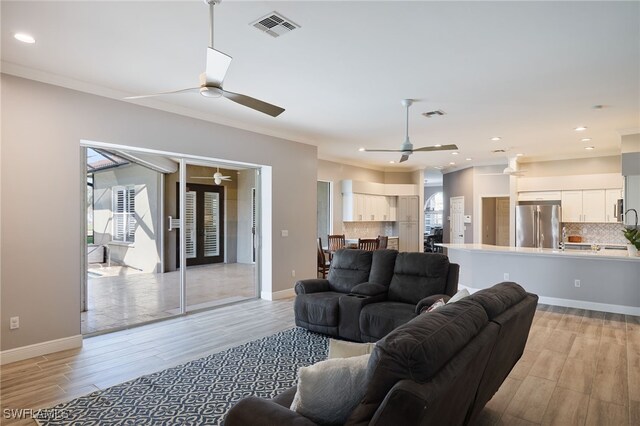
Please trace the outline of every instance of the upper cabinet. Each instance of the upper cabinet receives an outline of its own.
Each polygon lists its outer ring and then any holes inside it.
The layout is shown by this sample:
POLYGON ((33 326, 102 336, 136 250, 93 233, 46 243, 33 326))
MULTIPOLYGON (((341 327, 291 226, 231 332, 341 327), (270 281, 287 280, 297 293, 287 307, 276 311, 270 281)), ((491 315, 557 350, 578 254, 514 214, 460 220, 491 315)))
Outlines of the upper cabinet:
MULTIPOLYGON (((412 198, 416 198, 415 205, 417 209, 418 202, 418 195, 411 195, 416 193, 416 185, 404 184, 386 184, 363 182, 348 180, 342 181, 343 204, 343 221, 348 222, 355 221, 382 222, 402 220, 398 215, 399 210, 398 203, 398 198, 403 198, 408 194, 412 198)), ((416 209, 415 219, 411 219, 417 221, 417 211, 416 209)))
POLYGON ((593 222, 597 223, 610 222, 617 222, 614 213, 614 205, 621 194, 621 189, 599 189, 595 190, 562 191, 562 222, 593 222))
POLYGON ((352 221, 396 221, 397 211, 397 197, 372 195, 355 193, 343 194, 343 221, 349 222, 352 221))

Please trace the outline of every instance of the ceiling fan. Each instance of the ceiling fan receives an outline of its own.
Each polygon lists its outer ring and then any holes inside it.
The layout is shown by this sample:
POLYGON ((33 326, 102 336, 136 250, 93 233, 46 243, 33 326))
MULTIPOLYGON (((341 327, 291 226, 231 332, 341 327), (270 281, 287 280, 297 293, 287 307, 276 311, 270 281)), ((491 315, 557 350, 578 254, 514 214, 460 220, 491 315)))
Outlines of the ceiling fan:
POLYGON ((284 112, 283 108, 277 106, 245 95, 232 92, 223 89, 222 84, 229 66, 231 62, 232 58, 224 53, 213 48, 213 41, 214 35, 213 31, 214 21, 214 6, 222 1, 220 0, 203 0, 209 5, 210 37, 210 44, 207 50, 206 65, 205 72, 200 75, 200 86, 196 87, 145 95, 127 97, 123 99, 138 99, 185 92, 199 92, 202 96, 214 98, 223 97, 242 105, 271 116, 275 117, 284 112))
POLYGON ((409 156, 414 152, 438 151, 447 150, 457 150, 458 148, 455 144, 430 146, 414 149, 413 145, 410 141, 408 132, 409 114, 409 107, 413 104, 413 99, 404 99, 400 102, 406 109, 406 135, 404 143, 401 145, 400 149, 391 150, 377 149, 364 149, 365 152, 401 152, 402 155, 399 161, 400 163, 408 160, 409 156))
POLYGON ((221 172, 220 174, 219 167, 216 167, 217 171, 212 175, 214 176, 192 176, 192 178, 197 179, 213 179, 216 185, 220 185, 223 181, 231 181, 231 177, 229 176, 223 176, 221 172))

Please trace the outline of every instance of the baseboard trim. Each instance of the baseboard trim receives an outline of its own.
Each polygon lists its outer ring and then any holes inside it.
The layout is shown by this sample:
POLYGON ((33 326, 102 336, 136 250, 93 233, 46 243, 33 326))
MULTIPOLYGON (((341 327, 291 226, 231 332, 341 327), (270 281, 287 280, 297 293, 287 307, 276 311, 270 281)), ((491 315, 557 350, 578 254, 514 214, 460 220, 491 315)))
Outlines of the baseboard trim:
POLYGON ((82 335, 77 335, 69 337, 34 344, 7 350, 0 352, 0 365, 3 365, 31 358, 65 350, 82 347, 83 339, 82 335))
POLYGON ((265 291, 261 292, 261 299, 268 300, 273 301, 271 300, 276 300, 294 297, 295 295, 295 291, 292 287, 291 289, 288 289, 271 293, 272 292, 267 292, 265 291))
MULTIPOLYGON (((594 302, 568 299, 539 296, 539 303, 557 306, 606 312, 630 315, 640 316, 640 307, 636 307, 630 306, 609 304, 594 302)), ((479 289, 461 285, 459 287, 468 289, 471 294, 481 289, 479 289)))

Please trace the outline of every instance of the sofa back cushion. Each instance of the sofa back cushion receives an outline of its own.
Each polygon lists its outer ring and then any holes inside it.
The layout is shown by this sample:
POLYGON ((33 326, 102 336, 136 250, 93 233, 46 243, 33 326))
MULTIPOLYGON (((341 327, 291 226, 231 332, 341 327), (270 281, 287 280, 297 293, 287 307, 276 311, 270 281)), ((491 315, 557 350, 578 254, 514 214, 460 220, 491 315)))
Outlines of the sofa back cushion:
POLYGON ((527 293, 521 286, 514 282, 503 282, 490 287, 476 292, 467 297, 477 302, 484 308, 490 320, 494 320, 493 319, 521 301, 527 296, 527 293))
POLYGON ((348 249, 343 249, 334 252, 327 280, 328 279, 330 290, 345 293, 349 293, 354 286, 368 281, 371 268, 372 258, 372 251, 348 249))
POLYGON ((445 306, 433 312, 422 314, 393 331, 377 343, 369 361, 367 372, 368 384, 365 395, 350 417, 348 423, 355 424, 366 422, 371 419, 376 410, 392 387, 400 380, 409 379, 418 383, 425 383, 435 374, 488 324, 488 319, 484 309, 475 302, 463 300, 454 304, 445 306))
POLYGON ((447 278, 449 271, 449 261, 446 255, 435 253, 399 253, 396 259, 393 276, 390 284, 388 298, 392 301, 415 304, 425 297, 436 294, 445 294, 447 283, 447 278))
POLYGON ((398 251, 389 249, 380 249, 372 252, 372 263, 368 282, 383 285, 387 287, 389 286, 394 273, 395 264, 398 253, 398 251))

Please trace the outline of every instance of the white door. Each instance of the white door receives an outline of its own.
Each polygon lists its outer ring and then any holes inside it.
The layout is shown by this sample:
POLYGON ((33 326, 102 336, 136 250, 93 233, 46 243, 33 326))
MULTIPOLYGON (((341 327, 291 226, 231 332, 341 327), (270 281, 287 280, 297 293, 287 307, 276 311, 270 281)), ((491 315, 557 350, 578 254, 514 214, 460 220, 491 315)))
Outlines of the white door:
POLYGON ((450 197, 450 241, 454 244, 464 244, 464 195, 459 197, 450 197))

